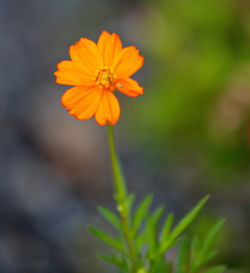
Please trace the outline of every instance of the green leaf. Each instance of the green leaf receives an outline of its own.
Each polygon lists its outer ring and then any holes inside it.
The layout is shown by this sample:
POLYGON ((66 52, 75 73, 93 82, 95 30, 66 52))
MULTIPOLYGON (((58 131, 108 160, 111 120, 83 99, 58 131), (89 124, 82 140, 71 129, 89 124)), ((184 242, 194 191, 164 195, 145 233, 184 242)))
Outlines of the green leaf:
POLYGON ((191 252, 192 262, 191 267, 194 272, 198 272, 200 270, 205 266, 216 256, 218 252, 215 250, 211 249, 225 221, 221 220, 213 226, 210 230, 210 231, 206 233, 205 237, 202 241, 202 244, 198 243, 198 240, 196 243, 195 237, 192 243, 191 252))
POLYGON ((187 228, 196 217, 199 213, 205 204, 209 197, 207 196, 201 200, 196 206, 195 208, 194 208, 181 220, 180 221, 175 228, 171 233, 167 241, 163 244, 163 248, 159 251, 164 252, 175 244, 175 241, 180 234, 187 228))
POLYGON ((206 264, 217 255, 217 251, 212 251, 211 248, 215 241, 225 221, 223 220, 221 220, 211 228, 211 229, 206 236, 200 249, 195 259, 195 264, 196 268, 200 268, 205 264, 206 264))
POLYGON ((196 261, 196 255, 199 254, 200 250, 200 241, 198 237, 196 236, 195 235, 191 242, 191 258, 195 259, 196 261))
POLYGON ((149 267, 147 271, 149 273, 167 273, 167 272, 169 273, 170 271, 169 265, 166 261, 164 257, 161 257, 156 259, 152 261, 151 260, 149 267))
POLYGON ((150 256, 154 256, 156 247, 157 249, 158 243, 158 232, 159 222, 164 211, 164 206, 159 206, 161 207, 158 207, 150 219, 147 221, 146 226, 147 224, 149 228, 148 231, 149 248, 149 252, 150 256))
POLYGON ((118 238, 114 239, 109 235, 105 232, 92 226, 89 226, 88 228, 90 232, 110 246, 119 251, 120 253, 124 254, 123 248, 123 244, 121 240, 118 238))
POLYGON ((158 237, 158 233, 159 227, 158 229, 160 218, 161 220, 162 212, 163 214, 165 208, 163 206, 159 206, 155 211, 152 216, 148 216, 145 224, 145 228, 146 234, 145 238, 148 248, 147 246, 146 257, 150 260, 152 260, 158 258, 157 255, 157 251, 159 247, 158 237))
POLYGON ((197 272, 200 265, 197 259, 197 255, 199 254, 200 250, 200 241, 198 237, 196 236, 193 237, 191 241, 190 252, 190 257, 189 268, 190 272, 197 272))
POLYGON ((161 206, 155 211, 153 215, 148 215, 148 216, 145 221, 145 225, 143 230, 135 236, 134 240, 135 242, 136 252, 138 253, 143 246, 148 245, 148 248, 147 255, 149 255, 149 250, 151 247, 151 252, 150 256, 153 252, 153 250, 157 244, 157 240, 158 226, 160 218, 165 208, 161 206))
POLYGON ((101 206, 99 206, 98 209, 99 213, 109 222, 118 230, 120 231, 121 229, 121 224, 119 218, 112 212, 106 208, 101 206))
POLYGON ((159 222, 163 213, 165 209, 165 207, 163 206, 159 206, 155 211, 151 217, 151 224, 154 230, 157 231, 159 222))
POLYGON ((211 251, 203 260, 202 262, 203 266, 205 264, 207 264, 213 259, 217 256, 218 252, 217 250, 213 250, 215 251, 211 251))
POLYGON ((218 265, 220 266, 216 266, 212 268, 205 270, 204 273, 223 273, 226 269, 226 267, 222 265, 218 265))
POLYGON ((214 243, 219 233, 225 222, 224 218, 223 220, 220 221, 215 225, 214 226, 206 236, 206 237, 203 244, 201 248, 200 257, 208 255, 207 254, 207 253, 211 247, 214 243))
POLYGON ((160 237, 161 242, 166 242, 170 232, 170 230, 173 224, 174 220, 174 214, 172 213, 170 213, 167 217, 163 225, 160 237))
POLYGON ((136 194, 133 193, 129 194, 128 199, 128 208, 130 212, 131 210, 134 202, 135 196, 135 195, 136 194))
POLYGON ((101 259, 105 261, 106 262, 110 263, 125 271, 128 271, 128 265, 125 259, 117 256, 118 255, 113 254, 109 255, 105 255, 100 253, 97 253, 96 256, 101 259))
POLYGON ((200 252, 200 248, 201 244, 200 239, 196 236, 195 235, 191 242, 190 260, 189 266, 190 270, 190 272, 194 273, 198 272, 201 266, 200 262, 197 257, 198 256, 200 252))
POLYGON ((183 237, 180 242, 180 244, 177 255, 176 266, 176 273, 183 273, 188 272, 188 268, 190 256, 189 254, 190 250, 190 245, 189 241, 187 237, 183 237))
POLYGON ((205 204, 209 197, 207 196, 201 200, 194 209, 191 210, 179 223, 175 228, 170 235, 169 240, 169 244, 177 238, 192 222, 196 217, 201 210, 205 204))
POLYGON ((152 202, 153 197, 154 196, 150 195, 143 200, 137 209, 136 208, 135 215, 133 221, 132 227, 133 233, 136 233, 142 223, 143 220, 146 216, 148 214, 149 208, 152 202))
POLYGON ((147 233, 148 233, 146 226, 143 231, 138 234, 134 239, 135 245, 136 253, 139 253, 141 248, 148 243, 147 237, 147 233))

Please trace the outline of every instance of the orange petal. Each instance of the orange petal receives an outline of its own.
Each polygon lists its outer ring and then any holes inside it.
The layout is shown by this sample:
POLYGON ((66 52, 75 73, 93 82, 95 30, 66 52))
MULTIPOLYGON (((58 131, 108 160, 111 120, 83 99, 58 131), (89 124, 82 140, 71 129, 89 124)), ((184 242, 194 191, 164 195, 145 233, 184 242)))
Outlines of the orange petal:
POLYGON ((93 92, 93 87, 81 86, 79 87, 73 87, 67 90, 63 95, 61 100, 63 105, 63 106, 67 108, 67 110, 71 110, 74 106, 86 96, 90 93, 93 92))
POLYGON ((97 87, 89 87, 91 88, 83 87, 74 87, 65 92, 62 98, 62 103, 70 112, 69 114, 74 116, 78 119, 81 120, 85 120, 91 118, 95 113, 100 103, 101 95, 102 94, 101 90, 97 87))
POLYGON ((92 41, 86 38, 81 38, 76 44, 71 46, 69 52, 71 58, 73 62, 77 63, 80 66, 88 73, 93 76, 97 69, 101 68, 103 65, 102 57, 100 53, 100 51, 96 44, 92 41))
POLYGON ((120 108, 119 103, 117 99, 114 95, 114 94, 109 91, 103 91, 101 100, 98 108, 96 113, 95 114, 95 118, 98 124, 101 125, 105 125, 109 122, 112 126, 113 125, 118 121, 120 114, 120 108))
POLYGON ((128 77, 135 73, 135 72, 143 66, 144 62, 144 57, 143 57, 139 54, 139 50, 135 47, 133 46, 132 46, 122 49, 115 59, 113 64, 112 66, 118 78, 128 77))
POLYGON ((122 45, 121 41, 119 37, 116 33, 113 33, 111 34, 106 31, 103 31, 99 37, 97 45, 103 57, 104 66, 109 66, 109 68, 112 64, 114 59, 122 49, 122 45))
POLYGON ((77 85, 75 86, 84 85, 92 85, 93 83, 93 78, 90 76, 84 73, 78 65, 71 61, 61 61, 57 66, 58 70, 54 73, 56 77, 56 82, 60 84, 71 85, 77 85))
POLYGON ((144 88, 138 85, 137 81, 136 81, 130 78, 126 78, 118 80, 116 84, 116 88, 121 92, 131 97, 135 97, 140 95, 143 94, 144 88))

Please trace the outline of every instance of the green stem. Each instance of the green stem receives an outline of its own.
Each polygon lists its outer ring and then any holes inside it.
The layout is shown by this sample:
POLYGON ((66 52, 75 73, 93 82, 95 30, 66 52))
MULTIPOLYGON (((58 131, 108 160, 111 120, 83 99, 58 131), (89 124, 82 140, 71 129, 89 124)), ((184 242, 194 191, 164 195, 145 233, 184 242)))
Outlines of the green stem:
POLYGON ((113 127, 114 126, 108 125, 108 126, 109 148, 111 160, 113 176, 114 178, 115 187, 116 195, 116 199, 119 203, 125 203, 125 201, 127 198, 127 194, 126 183, 123 174, 121 166, 119 162, 119 158, 117 153, 116 150, 114 138, 114 134, 113 127))
POLYGON ((122 169, 117 152, 116 151, 113 126, 109 125, 108 126, 109 150, 110 152, 111 162, 114 181, 115 189, 115 199, 117 203, 117 207, 120 215, 123 231, 124 240, 125 240, 127 248, 129 260, 130 260, 130 265, 131 273, 136 273, 137 269, 136 268, 136 258, 131 235, 130 222, 130 213, 128 205, 128 196, 126 186, 126 181, 125 181, 122 169))

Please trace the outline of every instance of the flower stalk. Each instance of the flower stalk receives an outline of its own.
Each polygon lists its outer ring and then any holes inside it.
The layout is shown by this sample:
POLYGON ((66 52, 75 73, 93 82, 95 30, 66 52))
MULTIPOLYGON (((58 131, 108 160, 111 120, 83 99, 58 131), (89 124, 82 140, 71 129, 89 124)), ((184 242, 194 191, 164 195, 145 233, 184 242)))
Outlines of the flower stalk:
POLYGON ((130 261, 130 273, 137 273, 136 257, 134 248, 133 244, 131 228, 130 223, 131 223, 131 219, 128 201, 128 196, 127 192, 126 183, 123 173, 119 158, 117 153, 114 138, 114 131, 113 126, 109 125, 108 128, 109 150, 110 154, 112 170, 115 189, 115 200, 117 203, 117 208, 120 216, 122 227, 123 236, 127 247, 128 257, 130 261))

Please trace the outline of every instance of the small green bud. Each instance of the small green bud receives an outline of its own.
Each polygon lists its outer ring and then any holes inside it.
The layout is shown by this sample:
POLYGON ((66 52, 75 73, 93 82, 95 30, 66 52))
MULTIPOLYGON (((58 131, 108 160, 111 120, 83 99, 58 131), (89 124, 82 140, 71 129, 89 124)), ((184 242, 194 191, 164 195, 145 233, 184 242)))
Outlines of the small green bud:
POLYGON ((117 209, 121 214, 124 210, 124 209, 122 205, 118 205, 117 208, 117 209))

